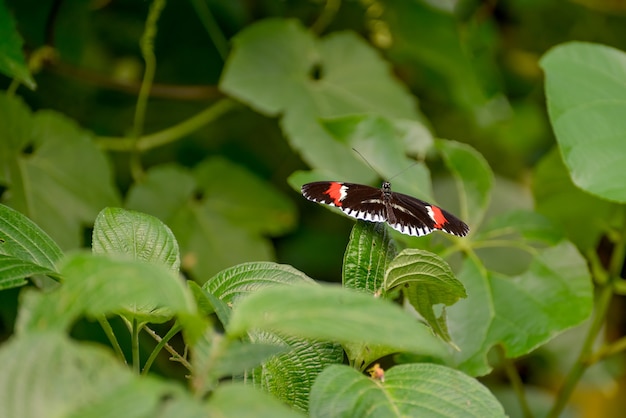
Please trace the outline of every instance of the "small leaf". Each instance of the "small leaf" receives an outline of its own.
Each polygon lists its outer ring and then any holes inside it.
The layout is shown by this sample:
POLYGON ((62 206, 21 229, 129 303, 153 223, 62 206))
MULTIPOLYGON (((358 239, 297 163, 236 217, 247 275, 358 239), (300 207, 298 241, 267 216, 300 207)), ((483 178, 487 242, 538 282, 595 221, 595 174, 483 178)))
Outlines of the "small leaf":
POLYGON ((55 277, 58 276, 57 272, 31 262, 10 256, 0 255, 0 290, 2 290, 25 285, 27 282, 25 278, 41 274, 55 277))
POLYGON ((233 313, 228 332, 233 336, 241 335, 250 330, 257 329, 314 339, 336 341, 342 343, 362 343, 384 345, 391 348, 436 356, 445 355, 446 351, 441 342, 424 326, 394 304, 372 296, 333 286, 293 285, 295 286, 277 286, 262 290, 242 300, 233 313))
POLYGON ((304 418, 305 415, 295 410, 289 408, 281 402, 261 391, 239 384, 223 384, 218 387, 211 397, 208 403, 210 410, 209 416, 248 418, 268 417, 277 418, 304 418))
POLYGON ((117 208, 105 208, 100 212, 95 221, 93 234, 92 245, 94 254, 112 254, 121 255, 133 259, 162 264, 177 272, 180 266, 180 258, 178 244, 171 230, 157 218, 143 213, 117 208))
POLYGON ((540 61, 546 75, 546 94, 550 119, 560 150, 573 182, 583 190, 605 199, 622 203, 626 202, 626 191, 622 181, 626 174, 626 120, 623 116, 626 112, 626 53, 610 47, 578 42, 572 42, 552 48, 540 61))
POLYGON ((19 212, 11 208, 0 204, 0 253, 18 258, 24 260, 31 261, 36 264, 54 270, 56 262, 61 258, 62 252, 55 242, 40 228, 36 224, 19 212))
POLYGON ((508 358, 515 358, 528 353, 565 330, 581 323, 591 314, 593 303, 593 288, 586 261, 571 243, 563 241, 552 247, 535 250, 531 264, 525 272, 514 277, 488 272, 472 258, 467 259, 458 277, 467 289, 469 296, 448 309, 449 330, 453 340, 462 350, 455 354, 455 364, 470 375, 484 375, 492 369, 486 362, 486 354, 496 344, 503 344, 508 358))
POLYGON ((351 289, 366 291, 373 294, 380 291, 383 287, 384 276, 388 266, 395 255, 396 251, 394 242, 390 238, 389 232, 383 223, 377 223, 358 221, 352 230, 346 251, 344 255, 342 281, 344 287, 351 289))
POLYGON ((36 89, 36 84, 25 61, 22 49, 23 41, 16 28, 15 22, 3 2, 0 1, 0 72, 11 78, 15 78, 32 90, 36 89))
POLYGON ((395 287, 404 286, 403 291, 409 302, 422 316, 439 336, 447 342, 452 342, 447 330, 445 310, 438 316, 432 307, 442 304, 449 307, 460 299, 467 297, 464 286, 456 278, 449 265, 437 255, 426 251, 415 249, 405 249, 389 264, 385 277, 385 289, 388 291, 395 287))
POLYGON ((312 389, 311 398, 310 416, 314 418, 331 417, 370 417, 375 418, 416 417, 435 418, 458 417, 494 418, 506 416, 502 407, 491 393, 482 384, 459 371, 440 365, 424 363, 395 366, 385 372, 384 382, 372 379, 345 365, 330 366, 318 377, 312 389))
POLYGON ((468 145, 453 141, 437 140, 436 145, 447 167, 451 172, 456 181, 460 198, 461 216, 467 220, 469 225, 478 225, 483 218, 489 204, 489 199, 494 180, 493 174, 485 158, 473 148, 468 145))

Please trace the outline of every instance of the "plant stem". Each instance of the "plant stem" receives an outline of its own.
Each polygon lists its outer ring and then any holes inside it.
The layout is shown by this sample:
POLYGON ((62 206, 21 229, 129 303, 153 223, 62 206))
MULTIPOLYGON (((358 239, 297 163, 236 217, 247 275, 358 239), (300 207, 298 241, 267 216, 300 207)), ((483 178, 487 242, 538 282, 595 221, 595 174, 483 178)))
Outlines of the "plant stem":
POLYGON ((223 61, 226 61, 229 51, 228 42, 206 2, 202 0, 192 0, 191 2, 197 13, 198 17, 206 30, 214 45, 223 61))
POLYGON ((112 151, 132 151, 133 149, 142 152, 173 142, 197 130, 215 120, 235 107, 237 103, 230 99, 222 99, 199 113, 187 119, 180 123, 158 132, 137 138, 98 137, 96 141, 101 148, 112 151))
POLYGON ((311 31, 316 34, 321 34, 332 21, 340 7, 341 3, 341 0, 327 0, 325 5, 321 13, 311 27, 311 31))
POLYGON ((525 394, 524 385, 514 364, 511 360, 506 357, 506 354, 502 345, 498 345, 497 348, 506 374, 517 397, 524 417, 527 418, 533 418, 534 416, 528 404, 525 394))
POLYGON ((191 371, 191 364, 171 346, 167 342, 183 328, 177 322, 168 332, 165 337, 162 338, 151 329, 147 327, 144 328, 158 343, 150 355, 143 368, 142 374, 147 374, 152 364, 163 347, 172 355, 174 359, 182 364, 186 368, 191 371))
POLYGON ((132 363, 133 369, 137 375, 140 373, 140 366, 139 343, 139 332, 141 327, 136 318, 133 318, 132 323, 131 349, 132 351, 132 363))
POLYGON ((125 356, 109 322, 107 321, 106 317, 102 316, 97 319, 110 342, 114 350, 119 358, 126 364, 128 363, 125 356))

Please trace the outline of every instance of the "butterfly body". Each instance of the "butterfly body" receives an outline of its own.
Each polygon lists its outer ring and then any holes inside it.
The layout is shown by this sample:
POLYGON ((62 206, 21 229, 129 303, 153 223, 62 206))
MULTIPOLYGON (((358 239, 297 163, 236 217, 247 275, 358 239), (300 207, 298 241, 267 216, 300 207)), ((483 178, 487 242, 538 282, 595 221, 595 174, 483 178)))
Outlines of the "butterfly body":
POLYGON ((423 236, 436 230, 440 230, 458 236, 466 236, 470 228, 463 222, 448 212, 436 206, 405 194, 392 192, 390 183, 385 181, 380 188, 351 183, 328 181, 310 183, 303 185, 301 191, 304 197, 312 201, 337 207, 349 216, 371 222, 386 222, 393 228, 404 234, 415 236, 423 236))

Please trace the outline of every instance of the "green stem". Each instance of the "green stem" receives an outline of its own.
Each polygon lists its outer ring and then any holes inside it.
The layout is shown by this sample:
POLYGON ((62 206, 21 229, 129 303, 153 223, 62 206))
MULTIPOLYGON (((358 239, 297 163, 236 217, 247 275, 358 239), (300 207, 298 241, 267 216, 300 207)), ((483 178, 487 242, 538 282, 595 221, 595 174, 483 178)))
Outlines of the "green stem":
POLYGON ((148 327, 144 328, 158 343, 150 355, 143 368, 142 374, 147 374, 151 366, 156 359, 161 350, 164 348, 172 355, 174 359, 182 364, 189 370, 191 370, 191 364, 172 347, 167 342, 183 328, 177 322, 168 332, 165 337, 162 338, 148 327))
POLYGON ((133 149, 142 152, 173 142, 190 134, 215 120, 235 107, 237 103, 230 99, 222 99, 199 113, 189 118, 178 124, 158 132, 137 138, 98 137, 96 141, 101 148, 112 151, 132 151, 133 149))
POLYGON ((106 317, 102 316, 97 319, 106 335, 118 357, 127 365, 127 360, 111 326, 106 317))
POLYGON ((507 358, 504 349, 501 345, 497 345, 498 353, 500 357, 506 374, 517 397, 524 417, 527 418, 533 418, 534 416, 529 406, 526 396, 525 397, 524 385, 514 364, 511 360, 507 358))
POLYGON ((192 0, 192 4, 195 9, 199 19, 205 28, 214 45, 223 61, 226 61, 229 52, 228 41, 224 35, 210 9, 208 6, 206 1, 200 0, 192 0))
POLYGON ((142 326, 138 322, 136 318, 133 318, 132 325, 131 347, 132 353, 132 363, 133 369, 137 375, 140 373, 140 364, 139 341, 139 332, 142 326))
POLYGON ((325 5, 321 13, 317 19, 311 27, 311 31, 316 34, 321 34, 328 26, 331 23, 340 7, 341 3, 341 0, 327 0, 325 5))
POLYGON ((591 356, 588 362, 590 366, 610 356, 614 355, 618 353, 626 350, 626 337, 623 337, 610 344, 604 346, 591 356))

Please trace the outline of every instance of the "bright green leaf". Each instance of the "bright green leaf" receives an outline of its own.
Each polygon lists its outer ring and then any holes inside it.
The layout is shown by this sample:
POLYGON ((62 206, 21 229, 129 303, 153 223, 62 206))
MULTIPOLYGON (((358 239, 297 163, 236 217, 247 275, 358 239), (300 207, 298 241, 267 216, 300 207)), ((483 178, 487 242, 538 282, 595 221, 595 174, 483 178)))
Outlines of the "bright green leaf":
POLYGON ((453 340, 462 350, 455 354, 455 363, 469 375, 483 375, 491 370, 486 361, 487 352, 496 344, 502 344, 508 357, 515 358, 528 353, 563 331, 581 323, 591 314, 593 299, 593 289, 586 262, 571 243, 563 241, 556 246, 535 250, 530 265, 524 273, 514 277, 488 272, 472 259, 467 259, 462 270, 457 276, 465 286, 469 296, 448 309, 449 330, 453 340))
POLYGON ((626 189, 623 185, 623 179, 626 175, 626 120, 623 116, 626 112, 626 53, 607 46, 576 42, 572 42, 552 48, 540 61, 546 75, 546 93, 550 119, 564 160, 574 184, 586 191, 602 198, 622 203, 626 202, 626 189))
POLYGON ((132 260, 122 260, 84 253, 78 253, 66 257, 59 266, 59 271, 63 279, 63 285, 54 291, 46 294, 32 293, 24 302, 18 319, 19 329, 66 329, 80 316, 98 317, 114 314, 133 315, 150 322, 161 322, 170 318, 175 314, 192 315, 195 311, 193 300, 181 278, 163 266, 132 260))
POLYGON ((427 328, 394 304, 371 295, 333 286, 276 286, 255 293, 242 300, 233 313, 228 332, 235 337, 253 329, 272 331, 307 338, 335 341, 342 343, 362 343, 384 345, 391 348, 436 356, 445 356, 446 350, 438 339, 427 328))
POLYGON ((473 417, 480 418, 505 417, 504 410, 492 394, 482 384, 459 371, 440 365, 424 363, 395 366, 384 373, 384 382, 366 376, 349 367, 342 365, 330 366, 318 378, 312 390, 310 413, 312 418, 339 417, 371 418, 422 417, 426 418, 473 417))
POLYGON ((22 286, 27 283, 26 278, 36 275, 42 275, 57 276, 56 271, 50 269, 31 262, 14 257, 4 255, 0 255, 0 290, 22 286))
POLYGON ((94 145, 88 132, 82 130, 71 120, 53 111, 40 111, 33 114, 17 99, 0 94, 0 126, 4 126, 4 137, 0 144, 0 163, 2 163, 4 178, 8 180, 8 194, 7 204, 25 214, 50 235, 64 248, 76 248, 82 246, 84 225, 90 225, 103 207, 119 205, 117 193, 113 185, 110 168, 103 152, 94 145), (29 144, 33 147, 32 154, 24 152, 29 144))
POLYGON ((162 264, 177 272, 180 265, 180 256, 177 242, 171 230, 157 218, 143 213, 117 208, 104 208, 95 220, 92 243, 93 254, 114 254, 133 259, 162 264))
POLYGON ((16 28, 15 22, 4 4, 4 2, 0 1, 0 72, 11 78, 15 78, 32 90, 36 89, 36 84, 30 73, 30 71, 26 63, 22 50, 23 41, 16 28))
POLYGON ((449 265, 436 254, 416 249, 404 249, 389 265, 385 275, 385 287, 387 291, 396 287, 402 286, 403 292, 410 303, 422 316, 439 336, 447 342, 451 341, 447 328, 445 311, 445 307, 439 314, 435 313, 434 306, 442 304, 449 307, 460 299, 467 297, 464 287, 456 278, 449 265))

